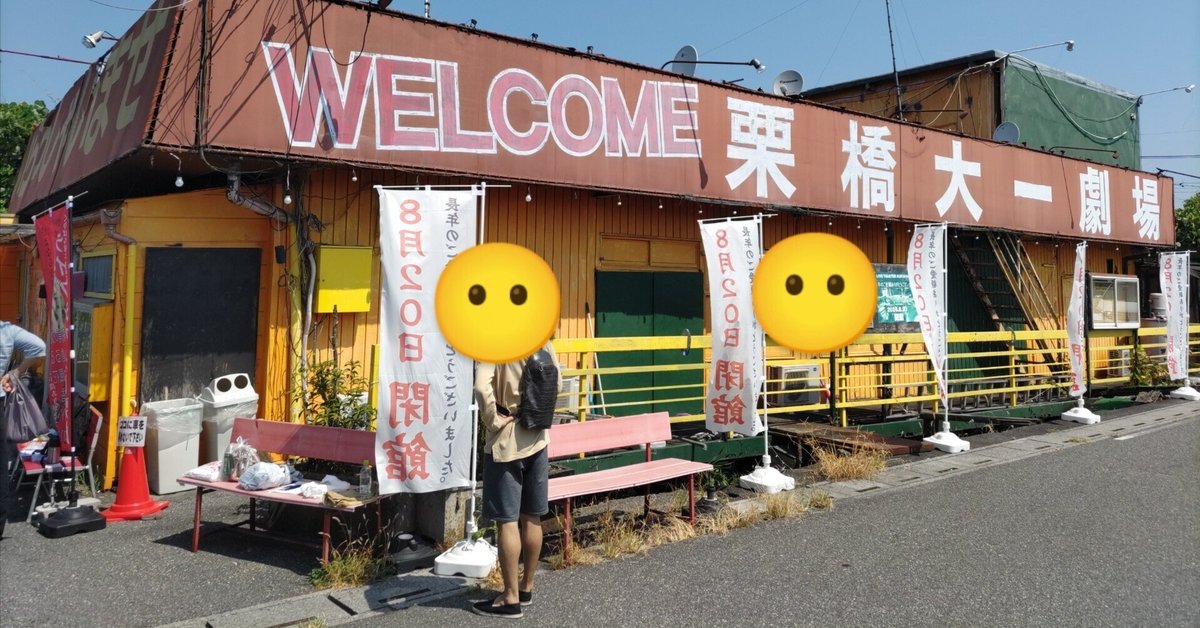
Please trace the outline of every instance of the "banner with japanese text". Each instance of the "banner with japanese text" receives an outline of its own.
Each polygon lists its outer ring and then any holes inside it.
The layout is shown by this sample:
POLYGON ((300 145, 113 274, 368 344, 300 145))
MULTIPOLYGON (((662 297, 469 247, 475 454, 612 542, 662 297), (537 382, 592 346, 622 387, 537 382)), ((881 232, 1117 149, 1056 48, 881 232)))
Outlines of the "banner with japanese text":
POLYGON ((916 226, 908 249, 907 265, 910 287, 916 303, 917 315, 927 352, 932 363, 938 387, 939 396, 943 403, 947 403, 947 380, 946 365, 947 347, 945 314, 947 310, 946 297, 946 224, 916 226))
POLYGON ((1173 380, 1181 380, 1188 377, 1188 316, 1190 252, 1181 253, 1160 253, 1160 288, 1167 304, 1167 327, 1166 354, 1169 377, 1173 380))
POLYGON ((469 486, 472 427, 473 361, 457 352, 447 343, 438 326, 434 306, 434 294, 442 271, 453 256, 476 244, 478 190, 410 190, 377 188, 380 199, 380 233, 382 277, 379 353, 379 391, 377 403, 376 466, 380 494, 419 493, 469 486))
POLYGON ((69 219, 70 210, 68 205, 63 205, 35 217, 35 231, 43 280, 45 284, 47 318, 46 395, 47 419, 49 424, 56 427, 60 438, 62 451, 69 451, 72 432, 70 423, 71 367, 71 252, 69 219))
POLYGON ((706 429, 715 432, 731 431, 746 435, 754 435, 765 429, 757 413, 757 399, 763 375, 763 355, 762 336, 753 308, 751 286, 754 271, 762 256, 760 228, 761 215, 749 219, 711 222, 699 221, 708 271, 712 328, 712 359, 706 394, 706 429))
POLYGON ((1074 397, 1080 397, 1087 391, 1085 375, 1086 362, 1085 357, 1085 319, 1084 315, 1086 263, 1086 242, 1077 243, 1074 270, 1070 287, 1071 293, 1067 315, 1067 330, 1069 349, 1069 356, 1072 378, 1069 394, 1074 397))

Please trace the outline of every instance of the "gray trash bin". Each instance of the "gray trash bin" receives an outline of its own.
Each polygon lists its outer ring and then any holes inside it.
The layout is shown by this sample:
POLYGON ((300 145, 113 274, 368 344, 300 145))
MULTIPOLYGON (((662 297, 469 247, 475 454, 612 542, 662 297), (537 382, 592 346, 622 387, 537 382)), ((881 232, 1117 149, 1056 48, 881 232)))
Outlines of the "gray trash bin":
POLYGON ((259 396, 255 391, 247 374, 237 373, 215 378, 200 394, 198 398, 203 405, 201 463, 221 460, 228 445, 235 418, 257 418, 259 396))
POLYGON ((147 418, 147 432, 145 449, 148 485, 151 492, 160 495, 188 490, 191 486, 180 484, 175 480, 199 465, 200 434, 203 405, 197 399, 183 398, 144 403, 141 407, 141 414, 147 418))

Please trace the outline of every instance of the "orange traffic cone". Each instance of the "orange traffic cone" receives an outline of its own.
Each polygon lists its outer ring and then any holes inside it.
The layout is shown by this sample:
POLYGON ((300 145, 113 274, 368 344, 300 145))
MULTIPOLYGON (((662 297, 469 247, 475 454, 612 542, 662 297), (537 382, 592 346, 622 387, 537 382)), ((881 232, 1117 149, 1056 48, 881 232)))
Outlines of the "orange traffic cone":
POLYGON ((169 501, 152 501, 150 497, 143 448, 139 447, 126 447, 122 460, 116 501, 111 507, 101 513, 107 520, 139 520, 147 516, 156 514, 169 506, 169 501))

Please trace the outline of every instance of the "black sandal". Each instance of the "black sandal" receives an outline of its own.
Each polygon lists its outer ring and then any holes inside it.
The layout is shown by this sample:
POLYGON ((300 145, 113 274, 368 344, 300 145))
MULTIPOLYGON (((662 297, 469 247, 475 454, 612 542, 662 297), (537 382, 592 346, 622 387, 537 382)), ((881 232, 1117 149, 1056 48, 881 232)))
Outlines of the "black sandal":
POLYGON ((508 618, 521 618, 523 614, 520 603, 495 605, 494 600, 485 600, 472 604, 472 610, 474 613, 482 616, 486 616, 508 618))

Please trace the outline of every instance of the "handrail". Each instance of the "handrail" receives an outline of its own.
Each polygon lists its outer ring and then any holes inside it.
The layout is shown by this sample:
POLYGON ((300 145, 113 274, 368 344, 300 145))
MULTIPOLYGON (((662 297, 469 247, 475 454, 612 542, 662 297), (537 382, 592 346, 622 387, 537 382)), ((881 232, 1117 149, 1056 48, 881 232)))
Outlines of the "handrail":
MULTIPOLYGON (((831 377, 829 356, 799 354, 769 342, 767 367, 808 366, 817 368, 818 380, 804 380, 768 369, 766 393, 771 412, 821 412, 831 408, 823 396, 827 391, 835 402, 840 421, 847 422, 847 409, 902 407, 932 412, 940 402, 934 383, 933 371, 920 334, 864 334, 858 341, 837 354, 837 371, 831 377), (784 393, 802 395, 796 405, 779 405, 784 393), (880 351, 889 344, 892 351, 880 351)), ((649 352, 687 347, 687 335, 674 336, 599 338, 560 338, 553 341, 555 352, 579 356, 561 371, 564 378, 579 378, 578 391, 562 392, 560 398, 570 399, 580 419, 596 414, 621 415, 654 405, 674 404, 672 423, 704 421, 703 406, 711 356, 711 336, 692 335, 691 342, 699 361, 694 363, 597 367, 591 357, 595 353, 649 352), (674 373, 672 382, 653 386, 651 378, 656 373, 674 373), (602 377, 607 403, 600 405, 594 380, 602 377), (626 377, 622 383, 611 379, 618 375, 626 377)), ((953 405, 964 399, 987 397, 993 405, 1014 406, 1035 395, 1063 396, 1070 382, 1065 330, 949 332, 948 397, 953 405), (1047 360, 1047 352, 1063 357, 1047 360)), ((1166 326, 1131 330, 1091 331, 1088 353, 1092 387, 1127 383, 1132 372, 1133 338, 1156 361, 1166 361, 1160 351, 1166 326)), ((1200 324, 1189 326, 1189 344, 1200 344, 1200 324)), ((603 365, 614 361, 601 359, 603 365)))

